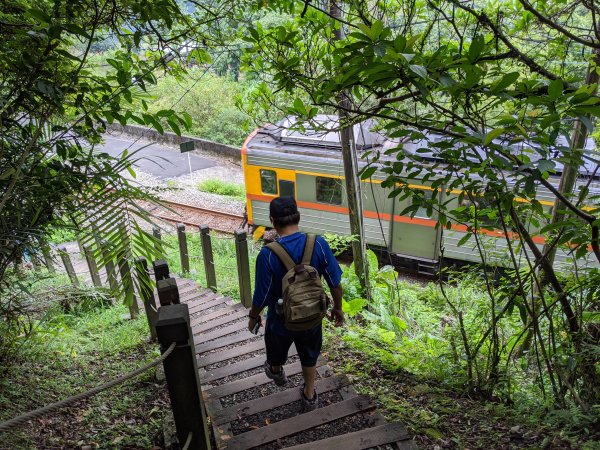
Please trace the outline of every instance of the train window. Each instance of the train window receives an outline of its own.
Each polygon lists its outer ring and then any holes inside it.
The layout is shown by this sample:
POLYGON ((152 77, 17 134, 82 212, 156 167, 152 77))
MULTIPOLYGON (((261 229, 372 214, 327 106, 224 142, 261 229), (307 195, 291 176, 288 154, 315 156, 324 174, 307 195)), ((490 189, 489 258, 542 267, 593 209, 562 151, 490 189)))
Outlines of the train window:
POLYGON ((272 194, 277 195, 277 175, 275 171, 265 169, 261 169, 260 171, 261 185, 261 189, 263 193, 268 194, 272 194))
MULTIPOLYGON (((420 206, 415 214, 415 217, 420 218, 429 218, 428 214, 427 213, 427 208, 424 206, 420 206)), ((432 198, 433 192, 429 190, 419 190, 419 191, 426 202, 426 204, 429 204, 429 202, 432 198)))
POLYGON ((341 180, 336 178, 322 177, 316 177, 316 198, 318 202, 330 203, 331 204, 342 205, 342 185, 341 180))

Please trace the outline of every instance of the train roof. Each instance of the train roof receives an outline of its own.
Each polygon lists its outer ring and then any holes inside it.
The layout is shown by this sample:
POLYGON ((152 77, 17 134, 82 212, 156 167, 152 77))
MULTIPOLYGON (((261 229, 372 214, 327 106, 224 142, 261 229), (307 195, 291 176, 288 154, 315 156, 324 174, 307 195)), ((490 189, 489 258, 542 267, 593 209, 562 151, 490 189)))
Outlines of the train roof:
MULTIPOLYGON (((341 158, 341 146, 339 134, 339 117, 332 115, 317 115, 309 125, 298 122, 296 117, 290 116, 274 124, 270 124, 258 129, 256 134, 247 144, 248 151, 252 149, 337 159, 341 158)), ((397 161, 396 156, 385 156, 386 150, 400 147, 407 156, 417 156, 429 162, 442 162, 433 151, 427 152, 430 143, 442 141, 445 137, 442 135, 430 133, 419 139, 392 139, 374 130, 376 123, 373 119, 353 125, 356 151, 363 155, 366 151, 379 152, 382 160, 397 161)), ((592 176, 596 179, 600 179, 598 167, 598 155, 594 139, 588 139, 584 151, 584 163, 580 169, 580 175, 586 177, 592 176)), ((533 163, 541 158, 538 152, 530 150, 534 147, 530 143, 510 144, 506 143, 506 147, 515 155, 526 153, 533 163)), ((559 137, 555 149, 555 158, 568 146, 567 139, 559 137)), ((559 161, 554 161, 556 174, 560 174, 565 166, 559 161)), ((477 153, 484 158, 488 156, 482 148, 476 148, 477 153)), ((496 140, 495 142, 501 145, 507 141, 496 140)))

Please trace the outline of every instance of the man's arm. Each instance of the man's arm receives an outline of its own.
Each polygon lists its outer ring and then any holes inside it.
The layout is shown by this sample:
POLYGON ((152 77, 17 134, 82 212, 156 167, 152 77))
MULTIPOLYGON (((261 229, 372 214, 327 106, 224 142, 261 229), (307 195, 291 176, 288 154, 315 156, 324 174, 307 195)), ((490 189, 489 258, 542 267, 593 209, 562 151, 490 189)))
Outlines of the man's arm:
POLYGON ((269 298, 272 285, 272 275, 270 266, 268 261, 269 251, 264 248, 259 254, 256 261, 255 282, 255 288, 252 306, 249 313, 248 329, 252 332, 257 323, 260 319, 260 313, 268 303, 268 298, 269 298))
POLYGON ((331 314, 331 319, 336 326, 342 326, 344 322, 344 314, 342 308, 343 289, 341 285, 341 281, 342 271, 326 240, 319 236, 317 240, 316 250, 318 254, 321 266, 320 271, 323 275, 330 289, 333 299, 333 308, 331 314))
POLYGON ((342 308, 343 289, 340 283, 336 288, 330 289, 333 299, 333 306, 330 317, 332 322, 334 322, 335 326, 342 326, 344 323, 344 314, 342 308))

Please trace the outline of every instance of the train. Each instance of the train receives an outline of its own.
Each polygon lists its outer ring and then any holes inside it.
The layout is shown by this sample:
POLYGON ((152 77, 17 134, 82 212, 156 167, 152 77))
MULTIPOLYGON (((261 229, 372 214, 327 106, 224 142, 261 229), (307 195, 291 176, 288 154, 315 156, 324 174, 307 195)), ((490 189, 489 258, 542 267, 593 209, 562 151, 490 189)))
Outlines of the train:
MULTIPOLYGON (((314 118, 315 127, 297 127, 296 117, 287 117, 279 122, 258 128, 248 136, 241 150, 246 192, 246 206, 248 221, 257 239, 271 226, 269 215, 269 202, 277 196, 292 196, 296 199, 301 216, 300 230, 311 233, 350 235, 348 203, 339 134, 336 130, 339 121, 336 116, 321 115, 314 118)), ((437 226, 436 212, 420 208, 413 216, 400 214, 413 201, 409 198, 390 197, 390 188, 381 187, 386 175, 377 170, 369 179, 361 181, 364 233, 368 247, 393 257, 396 264, 421 273, 436 273, 442 260, 452 263, 481 263, 481 258, 472 239, 465 244, 460 241, 467 233, 466 227, 457 224, 448 229, 437 226)), ((356 152, 384 152, 398 146, 398 142, 373 130, 374 122, 364 122, 353 126, 356 152)), ((486 261, 508 266, 508 249, 504 233, 491 227, 480 232, 485 242, 486 261)), ((600 182, 592 163, 588 162, 577 187, 589 182, 589 177, 594 177, 589 186, 591 194, 600 193, 600 182)), ((555 262, 560 270, 573 266, 573 255, 568 247, 558 249, 555 262)), ((419 179, 405 179, 411 188, 421 190, 423 195, 431 197, 434 191, 430 182, 419 179)), ((536 198, 547 209, 553 207, 555 196, 541 185, 536 191, 536 198)), ((458 207, 459 191, 446 192, 442 187, 438 192, 440 202, 450 201, 449 208, 458 207)), ((425 142, 404 142, 403 152, 413 152, 424 147, 425 142)), ((600 267, 594 256, 590 253, 585 261, 578 263, 590 267, 600 267)), ((558 187, 560 168, 559 164, 550 181, 558 187)), ((361 170, 369 162, 356 157, 357 169, 361 170)), ((544 241, 543 236, 534 236, 535 244, 542 248, 544 241)), ((519 258, 525 258, 525 249, 520 249, 519 258)), ((430 135, 429 139, 442 138, 430 135)), ((595 145, 590 138, 589 146, 595 145)))

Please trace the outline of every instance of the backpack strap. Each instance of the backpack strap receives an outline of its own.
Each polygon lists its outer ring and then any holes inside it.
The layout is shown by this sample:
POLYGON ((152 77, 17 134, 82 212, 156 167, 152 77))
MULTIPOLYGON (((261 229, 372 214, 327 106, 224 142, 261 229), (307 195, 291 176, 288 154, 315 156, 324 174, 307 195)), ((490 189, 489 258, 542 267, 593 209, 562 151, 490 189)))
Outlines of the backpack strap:
POLYGON ((267 248, 269 248, 280 260, 284 265, 287 271, 288 271, 295 267, 296 263, 293 260, 289 254, 282 245, 278 242, 272 242, 267 244, 267 248))
POLYGON ((316 239, 316 235, 312 234, 306 234, 306 241, 303 256, 301 262, 304 265, 310 265, 312 257, 314 250, 316 239))

